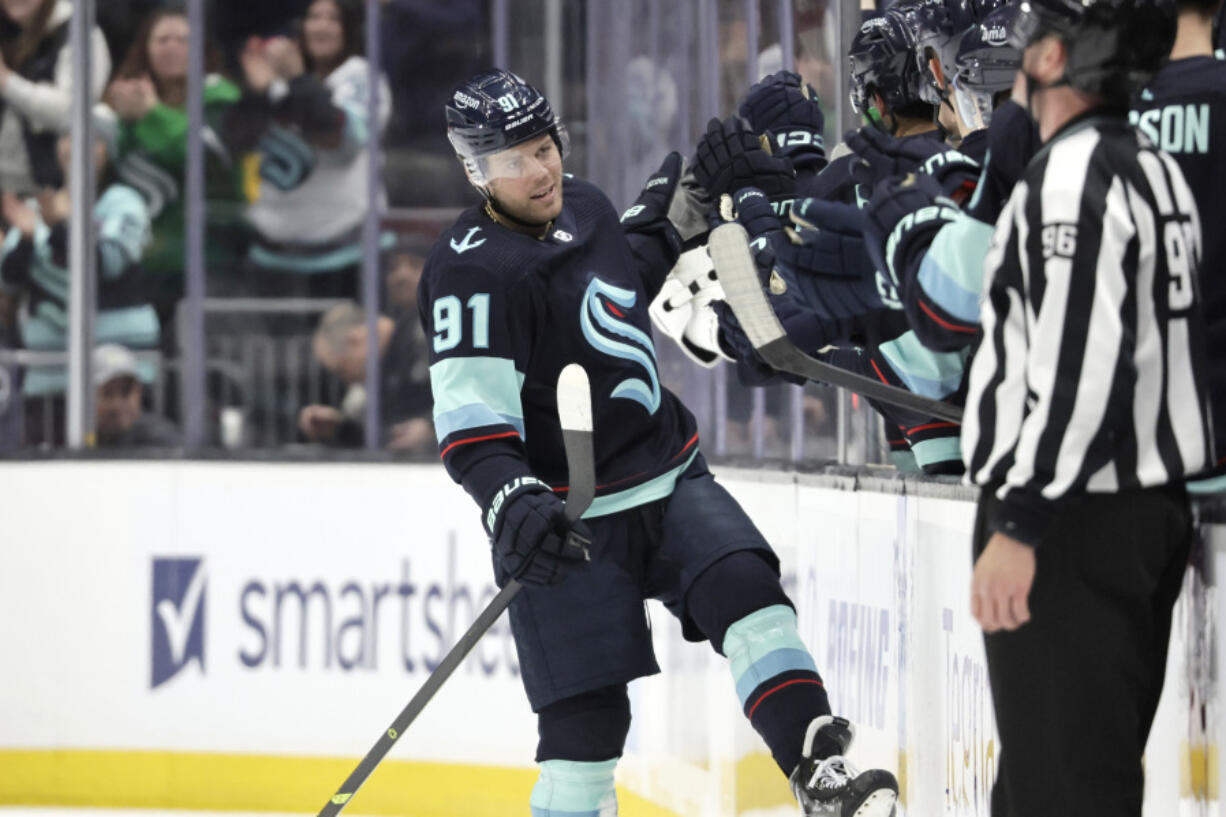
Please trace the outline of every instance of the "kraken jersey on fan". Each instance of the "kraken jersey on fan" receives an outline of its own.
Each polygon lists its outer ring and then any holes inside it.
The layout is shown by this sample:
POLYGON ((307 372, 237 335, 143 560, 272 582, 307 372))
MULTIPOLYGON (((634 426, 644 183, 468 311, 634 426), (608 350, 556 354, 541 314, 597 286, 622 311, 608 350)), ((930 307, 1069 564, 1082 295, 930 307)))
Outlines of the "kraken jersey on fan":
POLYGON ((274 123, 261 137, 258 145, 260 193, 249 209, 249 219, 262 237, 273 242, 323 244, 346 238, 361 225, 367 205, 367 164, 359 155, 367 151, 371 138, 378 138, 390 116, 391 93, 385 80, 379 84, 379 122, 369 122, 369 81, 367 60, 357 56, 349 58, 324 79, 333 105, 344 113, 345 121, 339 145, 327 150, 311 145, 299 128, 274 123))
POLYGON ((1221 196, 1221 187, 1226 178, 1226 62, 1205 55, 1171 61, 1158 73, 1134 103, 1130 118, 1132 123, 1159 148, 1170 154, 1180 167, 1196 201, 1203 230, 1203 252, 1200 281, 1207 332, 1207 372, 1216 432, 1215 461, 1219 469, 1226 464, 1226 232, 1222 228, 1226 215, 1221 196))
POLYGON ((660 384, 647 309, 671 263, 642 265, 628 244, 611 203, 595 186, 568 177, 563 184, 563 210, 541 240, 498 224, 480 206, 467 210, 431 251, 419 289, 419 310, 431 346, 430 369, 436 431, 445 466, 482 507, 509 478, 531 474, 557 488, 565 485, 567 471, 556 405, 556 380, 565 364, 581 363, 591 378, 598 492, 588 516, 600 516, 670 495, 677 476, 697 452, 696 424, 690 412, 660 384))

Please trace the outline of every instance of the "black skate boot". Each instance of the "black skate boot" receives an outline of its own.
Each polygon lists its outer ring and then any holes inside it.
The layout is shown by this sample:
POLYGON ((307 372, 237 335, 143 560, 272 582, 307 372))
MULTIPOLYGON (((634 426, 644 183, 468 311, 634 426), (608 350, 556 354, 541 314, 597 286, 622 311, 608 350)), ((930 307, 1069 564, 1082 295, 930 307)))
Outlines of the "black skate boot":
POLYGON ((827 715, 815 719, 807 728, 802 759, 789 778, 793 792, 800 804, 804 817, 893 817, 898 794, 898 786, 894 775, 886 770, 872 769, 859 774, 844 757, 853 739, 854 729, 846 719, 827 715))

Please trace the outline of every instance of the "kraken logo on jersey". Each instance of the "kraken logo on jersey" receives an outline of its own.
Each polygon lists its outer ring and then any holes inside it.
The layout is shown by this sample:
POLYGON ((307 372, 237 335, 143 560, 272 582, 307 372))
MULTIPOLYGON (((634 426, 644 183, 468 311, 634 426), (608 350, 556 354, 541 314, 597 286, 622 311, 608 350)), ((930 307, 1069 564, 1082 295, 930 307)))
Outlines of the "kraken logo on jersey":
POLYGON ((655 359, 654 346, 651 337, 627 322, 618 307, 629 309, 635 305, 637 297, 635 292, 612 285, 593 277, 582 299, 580 321, 584 337, 593 348, 606 355, 636 363, 644 369, 648 379, 629 378, 618 383, 611 393, 611 397, 634 400, 644 406, 653 415, 660 405, 661 393, 655 359))

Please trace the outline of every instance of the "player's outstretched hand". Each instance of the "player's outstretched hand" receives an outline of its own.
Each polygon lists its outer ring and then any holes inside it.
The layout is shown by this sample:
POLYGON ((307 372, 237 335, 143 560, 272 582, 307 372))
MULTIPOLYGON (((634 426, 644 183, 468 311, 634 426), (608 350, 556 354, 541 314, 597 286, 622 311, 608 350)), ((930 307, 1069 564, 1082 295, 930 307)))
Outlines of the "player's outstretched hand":
POLYGON ((783 70, 766 77, 751 87, 739 109, 739 114, 747 121, 754 132, 768 135, 775 155, 787 157, 797 169, 820 170, 826 163, 823 138, 824 118, 815 89, 794 72, 783 70))
POLYGON ((650 231, 667 223, 674 226, 683 243, 708 231, 707 215, 711 208, 711 200, 707 191, 702 188, 678 152, 671 152, 659 168, 647 181, 637 200, 621 217, 623 231, 650 231))
POLYGON ((931 158, 949 149, 944 143, 934 138, 915 138, 899 139, 870 124, 845 134, 845 143, 857 156, 851 167, 852 175, 856 182, 872 189, 882 180, 903 175, 920 167, 931 158))
POLYGON ((899 180, 887 179, 878 185, 864 211, 863 235, 866 249, 876 268, 887 272, 893 286, 901 292, 905 287, 906 271, 917 265, 911 263, 917 254, 925 253, 939 229, 959 217, 959 210, 953 201, 945 196, 938 181, 927 174, 912 173, 899 180))
POLYGON ((785 231, 788 241, 776 243, 776 266, 786 289, 796 289, 794 296, 824 321, 839 321, 853 318, 887 307, 897 307, 897 297, 880 277, 865 248, 863 235, 864 217, 859 209, 851 205, 808 198, 794 202, 791 215, 794 227, 785 231))
POLYGON ((740 117, 733 116, 722 122, 717 119, 710 120, 707 130, 697 144, 694 165, 694 173, 698 184, 714 198, 750 187, 760 188, 770 197, 790 195, 795 189, 795 177, 791 163, 785 158, 772 154, 769 141, 763 142, 740 117))
POLYGON ((486 513, 486 525, 499 566, 510 576, 524 584, 541 586, 555 584, 563 580, 568 570, 587 558, 592 534, 582 521, 570 522, 566 519, 564 502, 543 483, 532 477, 522 477, 511 481, 496 494, 486 513))

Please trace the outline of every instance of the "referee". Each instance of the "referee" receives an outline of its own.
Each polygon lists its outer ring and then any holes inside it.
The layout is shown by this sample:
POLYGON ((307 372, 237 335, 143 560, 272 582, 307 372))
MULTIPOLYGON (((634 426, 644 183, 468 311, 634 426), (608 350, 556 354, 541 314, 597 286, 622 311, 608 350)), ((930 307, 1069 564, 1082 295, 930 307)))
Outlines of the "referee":
POLYGON ((1001 749, 992 817, 1140 816, 1143 784, 1141 759, 1162 685, 1173 608, 1187 559, 1192 522, 1182 481, 1211 463, 1211 432, 1203 369, 1204 328, 1196 289, 1201 231, 1194 199, 1175 162, 1128 125, 1128 99, 1162 64, 1175 38, 1174 0, 1023 0, 1010 39, 1025 52, 1013 93, 1038 122, 1042 145, 1000 216, 985 264, 982 336, 971 370, 961 445, 969 479, 982 487, 974 544, 972 611, 983 628, 1001 749))

